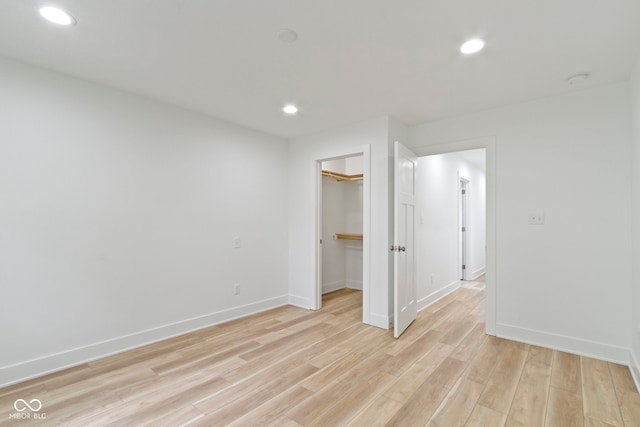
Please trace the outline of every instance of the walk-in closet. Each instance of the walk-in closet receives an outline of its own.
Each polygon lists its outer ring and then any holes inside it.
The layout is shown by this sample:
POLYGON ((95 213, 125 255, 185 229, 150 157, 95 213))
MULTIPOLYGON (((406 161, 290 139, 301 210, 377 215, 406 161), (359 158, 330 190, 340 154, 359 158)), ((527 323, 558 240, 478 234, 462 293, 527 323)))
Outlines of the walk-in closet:
POLYGON ((363 277, 363 157, 362 155, 322 162, 322 294, 346 288, 362 290, 363 277))

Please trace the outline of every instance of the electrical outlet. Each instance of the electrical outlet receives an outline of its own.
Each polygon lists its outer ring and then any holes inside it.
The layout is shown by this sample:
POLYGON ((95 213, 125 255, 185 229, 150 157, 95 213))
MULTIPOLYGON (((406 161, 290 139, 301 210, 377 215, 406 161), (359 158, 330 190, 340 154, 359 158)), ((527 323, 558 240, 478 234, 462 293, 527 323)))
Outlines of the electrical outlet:
POLYGON ((528 220, 528 224, 531 225, 544 225, 545 223, 545 214, 541 212, 536 212, 538 213, 529 213, 528 220))
POLYGON ((239 295, 240 293, 240 284, 234 284, 234 295, 239 295))
POLYGON ((233 240, 233 247, 236 248, 240 248, 241 246, 241 241, 240 237, 234 237, 233 240))

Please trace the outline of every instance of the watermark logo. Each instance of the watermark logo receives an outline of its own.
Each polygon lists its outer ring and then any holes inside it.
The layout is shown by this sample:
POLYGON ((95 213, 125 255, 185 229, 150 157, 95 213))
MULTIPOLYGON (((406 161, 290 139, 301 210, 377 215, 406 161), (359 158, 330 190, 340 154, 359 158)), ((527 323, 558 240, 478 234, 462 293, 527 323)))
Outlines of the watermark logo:
POLYGON ((38 399, 33 399, 28 403, 23 399, 17 399, 14 403, 14 407, 16 411, 20 412, 24 412, 27 408, 33 412, 39 412, 42 407, 42 402, 38 399))
POLYGON ((32 399, 28 401, 24 399, 17 399, 14 403, 14 408, 17 412, 8 414, 10 419, 27 419, 42 420, 46 419, 46 413, 40 412, 43 406, 41 401, 38 399, 32 399))

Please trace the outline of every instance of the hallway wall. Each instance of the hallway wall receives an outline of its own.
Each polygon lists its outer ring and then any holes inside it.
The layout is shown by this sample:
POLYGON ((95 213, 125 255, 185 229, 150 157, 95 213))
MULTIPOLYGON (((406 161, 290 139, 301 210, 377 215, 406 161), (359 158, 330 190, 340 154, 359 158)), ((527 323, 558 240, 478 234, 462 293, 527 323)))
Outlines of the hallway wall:
POLYGON ((468 187, 468 208, 467 241, 469 248, 468 253, 467 268, 470 280, 484 273, 485 263, 485 175, 484 171, 469 163, 458 153, 418 157, 417 195, 416 278, 418 309, 424 307, 459 287, 459 193, 458 176, 470 180, 468 187))

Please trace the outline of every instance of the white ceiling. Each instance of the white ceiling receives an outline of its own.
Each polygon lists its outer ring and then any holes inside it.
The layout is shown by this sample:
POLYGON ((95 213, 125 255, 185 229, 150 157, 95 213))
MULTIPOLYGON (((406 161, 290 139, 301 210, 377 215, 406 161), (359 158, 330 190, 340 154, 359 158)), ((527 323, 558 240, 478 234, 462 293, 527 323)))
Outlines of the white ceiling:
POLYGON ((27 62, 142 95, 284 137, 294 137, 385 114, 393 115, 409 125, 627 79, 640 50, 640 0, 273 0, 49 0, 74 15, 79 25, 67 29, 43 21, 36 12, 41 2, 34 0, 2 0, 0 18, 0 55, 27 62), (482 37, 488 45, 482 53, 466 57, 459 53, 459 45, 470 37, 482 37), (300 34, 297 42, 287 45, 277 40, 276 33, 283 28, 292 28, 300 34), (564 82, 571 74, 590 71, 592 78, 582 86, 569 86, 564 82), (280 111, 285 102, 296 102, 301 110, 297 117, 287 117, 280 111))

